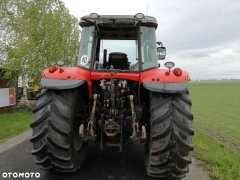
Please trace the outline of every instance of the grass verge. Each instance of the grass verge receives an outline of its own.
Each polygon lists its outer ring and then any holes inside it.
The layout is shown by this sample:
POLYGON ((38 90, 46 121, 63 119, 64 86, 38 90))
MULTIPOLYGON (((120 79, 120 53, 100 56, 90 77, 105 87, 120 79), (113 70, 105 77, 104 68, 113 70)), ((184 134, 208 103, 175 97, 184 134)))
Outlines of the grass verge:
POLYGON ((207 168, 210 173, 210 178, 214 180, 235 180, 240 179, 240 154, 226 147, 221 143, 218 142, 210 137, 208 137, 205 133, 198 130, 195 130, 194 145, 194 155, 199 159, 204 162, 207 168))
POLYGON ((228 142, 233 145, 235 144, 235 148, 240 150, 240 136, 239 132, 240 122, 240 83, 226 82, 217 82, 215 83, 198 83, 190 84, 190 94, 193 104, 193 112, 195 119, 194 124, 196 127, 200 127, 206 130, 209 130, 209 132, 215 134, 215 137, 223 137, 219 139, 224 139, 223 143, 228 142))
POLYGON ((194 154, 199 160, 203 161, 210 173, 211 179, 224 180, 235 180, 240 179, 240 135, 239 131, 240 123, 240 110, 239 112, 240 104, 240 82, 211 82, 207 83, 190 83, 190 95, 193 103, 194 125, 195 132, 194 141, 194 154))
POLYGON ((29 125, 32 119, 32 112, 26 109, 19 109, 12 112, 11 112, 0 114, 0 143, 6 140, 11 137, 20 133, 29 128, 29 125))

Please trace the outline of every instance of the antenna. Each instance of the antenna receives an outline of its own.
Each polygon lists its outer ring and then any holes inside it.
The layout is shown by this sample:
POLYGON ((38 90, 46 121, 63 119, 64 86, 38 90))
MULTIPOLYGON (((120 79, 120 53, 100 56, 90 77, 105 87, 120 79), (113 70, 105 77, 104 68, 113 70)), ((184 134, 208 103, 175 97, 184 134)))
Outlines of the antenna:
POLYGON ((146 12, 146 16, 147 16, 149 4, 149 3, 148 1, 146 12))

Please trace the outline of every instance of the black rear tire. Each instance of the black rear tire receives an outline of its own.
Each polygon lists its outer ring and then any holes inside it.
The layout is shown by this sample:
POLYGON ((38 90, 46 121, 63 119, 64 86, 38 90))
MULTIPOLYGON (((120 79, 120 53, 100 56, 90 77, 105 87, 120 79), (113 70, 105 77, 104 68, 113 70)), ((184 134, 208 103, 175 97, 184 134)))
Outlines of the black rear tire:
POLYGON ((151 92, 150 95, 150 126, 148 134, 148 139, 146 144, 145 153, 145 164, 148 176, 169 179, 182 179, 189 170, 189 165, 191 162, 191 151, 193 150, 192 141, 192 137, 194 133, 192 129, 192 124, 193 116, 191 112, 191 102, 189 98, 187 93, 179 94, 163 94, 151 92))
POLYGON ((33 130, 33 134, 30 140, 33 144, 32 154, 35 155, 35 163, 41 166, 41 168, 47 170, 51 171, 66 172, 73 172, 79 169, 85 158, 87 153, 87 144, 80 139, 79 136, 78 129, 82 119, 81 117, 76 118, 78 114, 84 114, 83 105, 86 105, 86 101, 79 91, 79 89, 61 90, 49 90, 43 89, 41 93, 37 97, 37 104, 33 111, 33 121, 30 126, 33 130))

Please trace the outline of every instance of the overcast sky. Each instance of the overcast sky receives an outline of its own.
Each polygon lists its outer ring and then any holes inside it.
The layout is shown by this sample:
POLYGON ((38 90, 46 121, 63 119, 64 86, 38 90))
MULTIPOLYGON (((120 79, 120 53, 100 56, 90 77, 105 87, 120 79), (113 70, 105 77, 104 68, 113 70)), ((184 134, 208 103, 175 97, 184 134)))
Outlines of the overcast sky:
POLYGON ((118 15, 122 14, 133 15, 139 12, 156 17, 159 24, 157 31, 157 36, 158 40, 163 42, 167 49, 167 59, 160 64, 163 65, 165 61, 174 61, 176 65, 190 72, 191 78, 195 80, 202 79, 240 78, 240 0, 203 0, 199 1, 195 0, 118 0, 89 0, 85 1, 75 0, 63 0, 70 13, 79 19, 81 16, 88 15, 92 12, 105 15, 107 14, 118 15))

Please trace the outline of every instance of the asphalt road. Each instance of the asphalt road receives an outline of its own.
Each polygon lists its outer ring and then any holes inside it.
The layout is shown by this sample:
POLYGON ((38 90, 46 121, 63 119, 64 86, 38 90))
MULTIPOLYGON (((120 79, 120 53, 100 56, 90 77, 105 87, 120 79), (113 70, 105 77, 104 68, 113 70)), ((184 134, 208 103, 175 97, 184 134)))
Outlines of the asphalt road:
MULTIPOLYGON (((31 153, 32 147, 28 139, 17 145, 5 151, 0 153, 0 179, 7 179, 2 177, 2 172, 39 172, 41 177, 37 179, 46 180, 99 180, 145 180, 154 179, 148 177, 145 172, 143 161, 143 146, 140 145, 136 146, 129 146, 125 148, 124 152, 121 153, 108 150, 102 152, 95 147, 91 145, 89 148, 88 155, 84 164, 80 170, 76 173, 72 174, 53 174, 40 170, 38 166, 34 164, 34 159, 31 153)), ((207 173, 198 165, 198 161, 193 158, 193 162, 190 168, 190 173, 183 180, 207 180, 207 173)))

